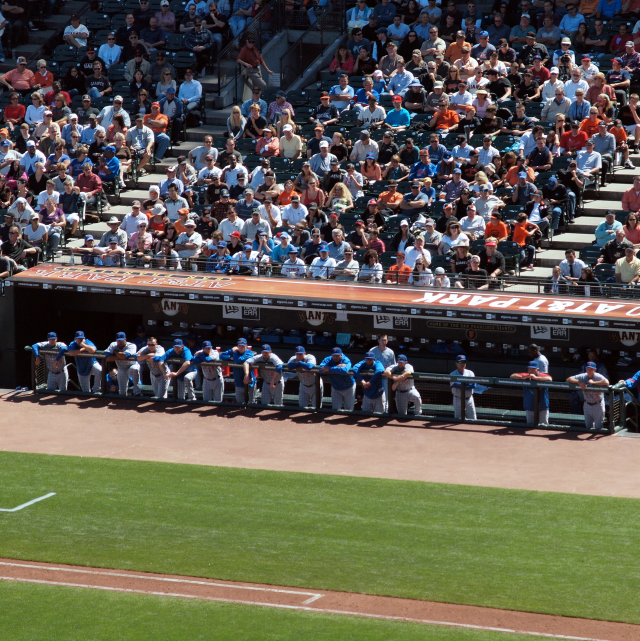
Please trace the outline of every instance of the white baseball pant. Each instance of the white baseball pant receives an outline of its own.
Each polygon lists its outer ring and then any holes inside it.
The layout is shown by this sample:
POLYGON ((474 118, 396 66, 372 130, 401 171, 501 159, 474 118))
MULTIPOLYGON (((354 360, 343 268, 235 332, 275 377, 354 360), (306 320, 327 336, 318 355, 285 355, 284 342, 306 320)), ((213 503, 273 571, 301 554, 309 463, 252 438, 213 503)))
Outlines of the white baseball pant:
MULTIPOLYGON (((240 404, 245 404, 245 399, 244 386, 240 387, 236 385, 235 390, 236 402, 240 404)), ((248 399, 248 403, 253 403, 254 397, 255 387, 249 386, 248 399)))
POLYGON ((68 383, 68 374, 66 368, 64 368, 58 372, 48 371, 47 382, 47 390, 53 390, 58 389, 61 391, 66 391, 68 383))
POLYGON ((384 396, 384 412, 388 414, 389 408, 389 380, 388 378, 384 378, 382 382, 383 382, 384 396))
POLYGON ((284 382, 281 378, 275 385, 274 389, 272 390, 269 382, 265 381, 263 382, 261 404, 268 405, 272 400, 274 405, 281 406, 283 402, 284 382))
MULTIPOLYGON (((539 424, 549 424, 549 409, 540 409, 539 416, 539 424)), ((532 424, 534 423, 534 410, 526 410, 526 417, 527 423, 532 424)))
POLYGON ((584 408, 585 424, 587 429, 602 429, 604 426, 605 407, 604 398, 598 403, 591 404, 585 401, 583 408, 584 408))
POLYGON ((222 376, 210 379, 203 377, 203 385, 202 389, 203 393, 203 400, 207 403, 212 401, 220 403, 223 399, 224 389, 224 382, 222 376))
POLYGON ((333 387, 332 388, 332 408, 335 410, 340 410, 342 409, 350 411, 354 410, 356 384, 354 383, 352 387, 343 390, 339 390, 333 387))
MULTIPOLYGON (((316 389, 315 384, 307 385, 300 383, 299 390, 299 406, 303 408, 310 406, 314 408, 316 407, 316 389)), ((320 378, 320 396, 322 397, 324 390, 324 384, 322 378, 320 378)))
POLYGON ((397 413, 405 415, 408 413, 408 406, 409 402, 413 401, 415 405, 415 415, 421 415, 422 411, 421 404, 422 404, 420 395, 415 387, 413 387, 407 391, 396 391, 396 399, 397 413))
POLYGON ((370 398, 365 395, 363 398, 362 407, 362 411, 372 413, 384 413, 385 409, 386 401, 386 396, 384 392, 379 397, 375 398, 370 398))
POLYGON ((117 367, 117 377, 119 389, 119 395, 128 395, 128 380, 131 375, 134 385, 133 391, 134 395, 140 394, 140 390, 139 386, 140 380, 140 370, 139 363, 126 361, 116 361, 117 367))
MULTIPOLYGON (((476 410, 473 395, 469 395, 465 400, 465 415, 466 419, 477 419, 476 410)), ((454 392, 453 398, 454 418, 460 420, 462 415, 461 410, 461 396, 456 396, 454 392)))
POLYGON ((178 400, 185 400, 185 395, 187 399, 192 401, 196 399, 193 383, 196 377, 197 371, 193 371, 184 375, 183 380, 177 379, 178 391, 178 400))
POLYGON ((168 386, 169 382, 165 379, 164 374, 157 374, 150 370, 151 385, 153 390, 153 393, 156 398, 167 398, 168 386))
POLYGON ((101 384, 102 366, 97 362, 95 362, 92 367, 91 372, 87 375, 78 375, 79 380, 82 391, 87 392, 99 393, 101 389, 101 384), (90 379, 92 375, 94 378, 93 389, 91 388, 90 379))

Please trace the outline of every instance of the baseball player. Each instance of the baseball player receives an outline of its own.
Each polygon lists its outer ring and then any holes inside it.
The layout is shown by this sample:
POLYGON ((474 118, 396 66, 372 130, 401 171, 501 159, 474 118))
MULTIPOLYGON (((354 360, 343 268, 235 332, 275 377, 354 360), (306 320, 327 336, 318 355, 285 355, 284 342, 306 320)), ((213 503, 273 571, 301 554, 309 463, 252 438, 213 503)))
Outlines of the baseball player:
POLYGON ((586 362, 586 372, 566 378, 567 382, 580 385, 584 396, 584 403, 583 407, 586 425, 587 429, 602 429, 604 425, 604 416, 605 412, 604 393, 596 388, 603 386, 609 386, 609 380, 597 372, 598 365, 592 361, 586 362))
POLYGON ((321 374, 328 374, 332 389, 332 409, 337 410, 344 409, 350 411, 354 409, 355 395, 355 380, 352 375, 348 374, 351 369, 351 362, 349 358, 345 356, 339 346, 332 349, 332 355, 327 357, 320 363, 319 368, 321 374))
MULTIPOLYGON (((525 373, 514 373, 509 377, 516 380, 530 380, 551 381, 552 377, 548 374, 541 372, 537 361, 533 360, 528 363, 528 371, 525 373)), ((534 410, 535 406, 534 401, 534 388, 531 386, 523 386, 523 404, 526 414, 527 423, 533 424, 534 420, 534 410)), ((541 387, 539 393, 539 415, 541 424, 549 424, 549 397, 548 388, 541 387)))
MULTIPOLYGON (((56 354, 44 354, 47 371, 47 390, 53 390, 58 389, 66 392, 68 383, 68 375, 66 367, 66 360, 64 356, 58 360, 56 354)), ((58 341, 56 332, 50 332, 47 336, 47 341, 33 344, 32 348, 35 359, 36 367, 41 365, 40 349, 47 349, 51 350, 56 349, 59 351, 63 348, 67 348, 66 344, 58 341)))
MULTIPOLYGON (((376 359, 380 361, 385 369, 394 366, 396 363, 395 353, 388 346, 388 335, 382 334, 377 337, 378 345, 372 349, 376 359)), ((383 383, 385 394, 385 404, 384 411, 388 413, 389 385, 389 379, 384 377, 383 378, 383 383)))
MULTIPOLYGON (((473 393, 474 383, 467 383, 465 391, 465 415, 467 419, 477 419, 473 393)), ((461 419, 461 407, 462 401, 461 396, 462 394, 460 382, 451 382, 450 385, 453 397, 454 415, 455 419, 461 419)), ((450 375, 460 377, 475 377, 475 374, 470 370, 466 369, 466 355, 458 355, 455 360, 456 368, 450 375)))
POLYGON ((373 351, 368 351, 365 355, 365 360, 361 361, 353 366, 353 372, 356 380, 360 381, 364 389, 364 396, 362 406, 363 412, 379 413, 383 413, 385 405, 385 395, 382 375, 385 369, 381 362, 377 360, 373 351))
POLYGON ((64 356, 75 357, 76 367, 81 388, 83 392, 87 392, 100 393, 101 387, 101 383, 102 367, 92 355, 97 351, 95 344, 86 338, 83 331, 76 331, 74 341, 70 343, 68 347, 62 347, 55 359, 57 361, 61 360, 64 356), (93 387, 91 387, 91 376, 94 377, 93 387))
POLYGON ((135 344, 127 341, 125 332, 118 332, 116 336, 116 341, 112 342, 105 351, 106 361, 115 363, 118 373, 119 395, 128 395, 128 383, 130 376, 133 381, 133 396, 142 396, 139 385, 140 381, 140 366, 136 359, 136 355, 137 349, 135 344))
MULTIPOLYGON (((232 361, 238 364, 242 364, 247 360, 255 355, 253 351, 248 348, 246 339, 239 338, 235 347, 220 354, 220 359, 224 361, 232 361)), ((245 404, 244 383, 245 376, 243 368, 233 368, 236 401, 241 404, 245 404)), ((248 397, 248 402, 252 404, 254 395, 255 378, 251 370, 250 377, 248 397)))
POLYGON ((168 375, 170 371, 168 367, 164 361, 155 361, 153 357, 164 355, 165 351, 163 347, 159 345, 155 337, 146 337, 146 346, 141 348, 136 355, 136 359, 142 369, 143 364, 147 365, 149 369, 152 389, 154 397, 163 399, 167 397, 168 387, 168 375))
MULTIPOLYGON (((296 372, 300 382, 299 393, 299 407, 304 408, 310 406, 316 408, 316 389, 315 382, 316 374, 310 372, 316 367, 316 358, 312 354, 308 354, 303 346, 299 346, 295 348, 295 353, 287 363, 287 368, 296 372)), ((320 397, 322 398, 324 388, 322 377, 319 377, 320 383, 320 397)))
POLYGON ((244 373, 244 383, 248 385, 251 381, 251 367, 259 365, 273 365, 275 370, 263 368, 259 372, 263 380, 262 395, 261 403, 266 406, 273 400, 274 405, 281 406, 283 403, 284 381, 282 376, 283 362, 276 354, 272 352, 270 345, 264 343, 261 354, 255 355, 244 361, 243 365, 244 373))
POLYGON ((166 360, 175 358, 184 360, 178 370, 165 373, 165 379, 167 382, 172 378, 177 379, 178 391, 178 398, 185 401, 185 395, 189 401, 197 400, 193 386, 193 382, 196 376, 197 368, 192 363, 193 356, 189 348, 184 346, 182 339, 175 339, 173 348, 169 350, 162 355, 154 357, 154 362, 166 362, 166 360))
POLYGON ((192 361, 194 365, 200 365, 202 371, 203 383, 202 381, 203 401, 208 402, 214 401, 218 403, 222 403, 224 392, 224 381, 219 363, 220 357, 217 350, 213 348, 211 341, 204 341, 202 345, 202 350, 197 351, 192 361))
POLYGON ((414 371, 413 367, 409 364, 406 355, 401 354, 397 356, 397 362, 395 366, 387 368, 383 374, 383 376, 390 379, 393 383, 390 388, 396 392, 396 404, 398 413, 405 415, 408 413, 408 405, 410 401, 414 402, 415 408, 414 412, 416 416, 422 414, 422 403, 420 395, 415 387, 412 375, 414 371))

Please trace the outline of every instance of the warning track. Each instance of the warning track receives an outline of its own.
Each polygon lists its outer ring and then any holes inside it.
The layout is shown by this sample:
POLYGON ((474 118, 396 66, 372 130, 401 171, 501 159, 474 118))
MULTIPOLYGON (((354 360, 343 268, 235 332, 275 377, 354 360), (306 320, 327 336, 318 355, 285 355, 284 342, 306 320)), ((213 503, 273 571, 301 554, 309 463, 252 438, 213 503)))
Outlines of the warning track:
POLYGON ((146 573, 113 569, 93 568, 7 559, 0 559, 0 580, 166 597, 183 598, 329 614, 354 616, 489 631, 514 633, 558 639, 581 641, 634 641, 640 638, 640 626, 628 624, 433 602, 341 592, 247 583, 240 583, 195 577, 146 573))

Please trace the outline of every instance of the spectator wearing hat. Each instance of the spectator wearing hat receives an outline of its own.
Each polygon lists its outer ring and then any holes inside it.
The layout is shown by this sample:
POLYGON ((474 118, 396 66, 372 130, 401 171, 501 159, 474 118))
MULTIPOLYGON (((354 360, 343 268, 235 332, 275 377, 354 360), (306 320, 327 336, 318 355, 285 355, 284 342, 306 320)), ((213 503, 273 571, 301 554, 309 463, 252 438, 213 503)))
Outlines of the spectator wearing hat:
POLYGON ((454 131, 458 128, 460 121, 458 114, 453 110, 449 108, 448 101, 442 101, 438 103, 438 108, 430 122, 430 126, 443 135, 454 131))
POLYGON ((452 64, 457 60, 461 58, 462 48, 467 47, 471 51, 471 44, 465 40, 465 31, 460 30, 455 33, 455 41, 448 45, 445 54, 445 59, 452 64))
POLYGON ((165 95, 159 98, 158 102, 160 107, 160 113, 168 118, 171 123, 171 135, 172 143, 175 147, 180 145, 180 138, 183 126, 183 117, 184 111, 182 102, 176 99, 176 92, 174 87, 170 86, 166 89, 165 95))
POLYGON ((160 112, 160 102, 153 102, 151 108, 151 113, 144 116, 144 125, 151 129, 154 135, 154 141, 157 145, 155 154, 156 162, 160 162, 163 158, 170 143, 170 139, 166 132, 169 122, 169 117, 160 112))
POLYGON ((407 284, 411 275, 414 270, 405 263, 405 253, 399 250, 396 254, 396 263, 394 264, 388 269, 385 282, 391 284, 407 284))
POLYGON ((281 90, 277 91, 275 100, 270 103, 266 115, 268 122, 277 122, 285 110, 288 110, 291 116, 295 118, 295 112, 293 107, 286 99, 286 93, 281 90))
POLYGON ((571 40, 568 36, 563 36, 560 42, 560 49, 556 49, 553 54, 552 61, 553 65, 557 65, 558 66, 562 64, 562 58, 565 56, 569 56, 569 62, 568 66, 571 67, 575 66, 576 61, 575 58, 575 52, 570 49, 571 45, 571 40))
POLYGON ((496 51, 496 47, 489 42, 490 35, 488 31, 481 31, 479 34, 479 43, 473 46, 470 53, 471 57, 481 63, 489 59, 492 53, 496 51))
POLYGON ((471 77, 474 77, 474 69, 480 65, 470 54, 471 46, 464 45, 461 49, 460 57, 453 62, 453 65, 459 69, 460 73, 460 77, 462 80, 466 80, 471 77))
POLYGON ((559 73, 559 69, 554 66, 549 70, 550 76, 549 80, 543 83, 541 91, 541 99, 545 104, 549 101, 554 99, 556 94, 556 90, 563 89, 564 83, 558 79, 559 73))
POLYGON ((388 251, 403 251, 407 248, 415 244, 415 237, 413 233, 409 231, 409 221, 405 219, 400 222, 400 229, 389 242, 387 247, 388 251))
POLYGON ((299 256, 299 252, 298 248, 292 245, 288 245, 286 258, 282 265, 281 272, 282 276, 289 278, 302 278, 306 276, 306 267, 304 261, 299 256))
POLYGON ((330 277, 337 263, 335 259, 329 256, 329 248, 327 244, 323 243, 319 248, 319 255, 314 258, 310 266, 308 274, 310 278, 325 280, 330 277))
MULTIPOLYGON (((601 154, 602 171, 600 172, 601 186, 605 186, 606 178, 613 163, 616 151, 616 139, 614 135, 608 131, 606 122, 600 121, 598 124, 598 134, 593 137, 594 148, 594 152, 601 154)), ((632 164, 631 168, 634 168, 632 164)))
POLYGON ((524 208, 531 199, 532 195, 536 190, 536 186, 528 180, 530 178, 526 172, 520 171, 518 174, 518 179, 511 197, 511 201, 513 204, 517 204, 524 208))
MULTIPOLYGON (((622 66, 630 72, 636 80, 640 69, 640 54, 635 49, 635 44, 633 47, 634 40, 628 40, 625 44, 625 53, 621 56, 622 60, 622 66)), ((636 29, 634 27, 634 35, 636 39, 638 37, 636 29)))
POLYGON ((394 95, 392 99, 394 108, 388 112, 384 123, 384 127, 395 132, 403 131, 410 126, 410 115, 408 110, 402 106, 403 98, 399 95, 394 95))
POLYGON ((623 59, 620 57, 616 57, 611 60, 612 69, 607 72, 605 76, 606 82, 608 86, 612 87, 615 92, 616 100, 621 107, 627 104, 627 92, 631 82, 631 76, 629 71, 623 67, 623 59))
MULTIPOLYGON (((444 193, 444 198, 447 203, 455 202, 460 196, 460 192, 464 189, 469 189, 469 184, 466 180, 462 179, 462 168, 457 167, 453 170, 452 179, 446 182, 442 189, 442 193, 444 193)), ((474 150, 474 158, 476 153, 474 150)))
POLYGON ((598 174, 601 170, 602 166, 602 155, 594 150, 594 140, 590 137, 585 144, 585 149, 579 151, 576 157, 578 175, 584 179, 598 174))
POLYGON ((275 134, 275 127, 271 126, 267 126, 262 131, 262 135, 256 141, 256 146, 255 153, 262 157, 278 156, 279 152, 280 141, 275 134))
POLYGON ((86 47, 88 38, 90 34, 88 29, 85 25, 81 24, 80 16, 73 14, 70 19, 70 25, 65 28, 63 36, 66 43, 78 49, 86 47))
POLYGON ((260 108, 260 113, 267 114, 268 106, 265 100, 261 98, 262 93, 262 89, 257 85, 253 87, 253 88, 251 97, 242 103, 241 110, 242 115, 246 118, 250 118, 250 110, 252 105, 257 104, 260 108))
POLYGON ((178 93, 178 98, 183 104, 183 108, 187 114, 199 108, 202 95, 202 86, 200 82, 194 79, 194 72, 190 69, 186 69, 184 73, 185 77, 184 81, 180 86, 178 93))
MULTIPOLYGON (((96 51, 93 46, 86 47, 86 54, 81 60, 77 68, 85 77, 90 75, 93 71, 93 66, 95 62, 100 62, 103 70, 107 68, 105 61, 98 56, 96 51)), ((36 81, 38 81, 37 74, 36 76, 36 81)))
POLYGON ((527 44, 527 35, 532 34, 535 38, 536 30, 531 24, 531 18, 529 14, 523 13, 520 17, 519 24, 516 25, 511 29, 509 37, 509 42, 513 44, 514 43, 527 44))
POLYGON ((584 16, 578 13, 577 3, 572 1, 571 1, 566 4, 567 13, 563 17, 560 23, 559 27, 564 35, 570 37, 574 35, 578 30, 580 23, 585 22, 584 16))
POLYGON ((460 80, 458 84, 458 92, 454 94, 450 97, 450 106, 456 110, 459 115, 463 116, 472 104, 474 97, 468 90, 468 83, 464 80, 460 80))
POLYGON ((312 110, 308 121, 321 127, 319 131, 324 132, 324 126, 328 126, 336 123, 339 119, 339 113, 335 104, 331 103, 331 98, 328 92, 323 92, 320 97, 320 104, 312 110))

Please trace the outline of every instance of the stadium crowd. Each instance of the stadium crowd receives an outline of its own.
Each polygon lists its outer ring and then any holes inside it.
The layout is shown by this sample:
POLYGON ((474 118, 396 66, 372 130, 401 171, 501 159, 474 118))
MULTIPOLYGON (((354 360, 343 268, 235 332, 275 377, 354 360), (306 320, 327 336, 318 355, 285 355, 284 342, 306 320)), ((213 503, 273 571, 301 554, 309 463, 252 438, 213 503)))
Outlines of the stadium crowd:
MULTIPOLYGON (((610 4, 585 12, 589 3, 495 2, 491 16, 480 15, 473 1, 461 12, 455 4, 383 2, 359 2, 345 15, 350 32, 330 64, 324 92, 269 91, 261 70, 270 73, 252 33, 243 37, 237 61, 252 97, 231 109, 225 138, 204 137, 203 144, 177 159, 144 202, 136 200, 122 222, 115 217, 98 243, 87 233, 83 247, 72 249, 84 263, 202 269, 214 273, 254 274, 264 270, 284 276, 488 288, 505 273, 534 269, 536 249, 573 221, 586 189, 604 185, 615 163, 632 167, 628 154, 640 144, 639 97, 628 89, 639 73, 640 20, 623 39, 611 32, 619 18, 633 19, 633 10, 619 6, 610 17, 610 4)), ((87 48, 90 32, 74 15, 65 41, 85 54, 57 80, 41 60, 35 75, 23 59, 0 79, 11 91, 0 136, 0 204, 6 208, 0 276, 56 256, 67 229, 76 234, 87 205, 109 209, 105 191, 126 189, 129 175, 143 175, 180 141, 184 125, 202 111, 202 86, 197 80, 225 43, 241 33, 259 7, 250 1, 188 3, 179 14, 164 0, 155 12, 145 0, 125 18, 124 24, 87 48), (181 84, 165 50, 170 35, 181 34, 183 48, 195 54, 181 84), (127 82, 129 92, 104 101, 127 82)), ((609 217, 596 229, 597 263, 616 264, 617 279, 626 283, 640 280, 640 261, 633 255, 627 260, 623 240, 640 247, 637 217, 640 181, 623 196, 624 222, 609 217)), ((568 275, 564 262, 558 268, 566 283, 550 278, 552 291, 575 287, 573 281, 597 282, 589 263, 568 275)), ((321 2, 288 11, 307 11, 311 21, 329 5, 321 2)))

